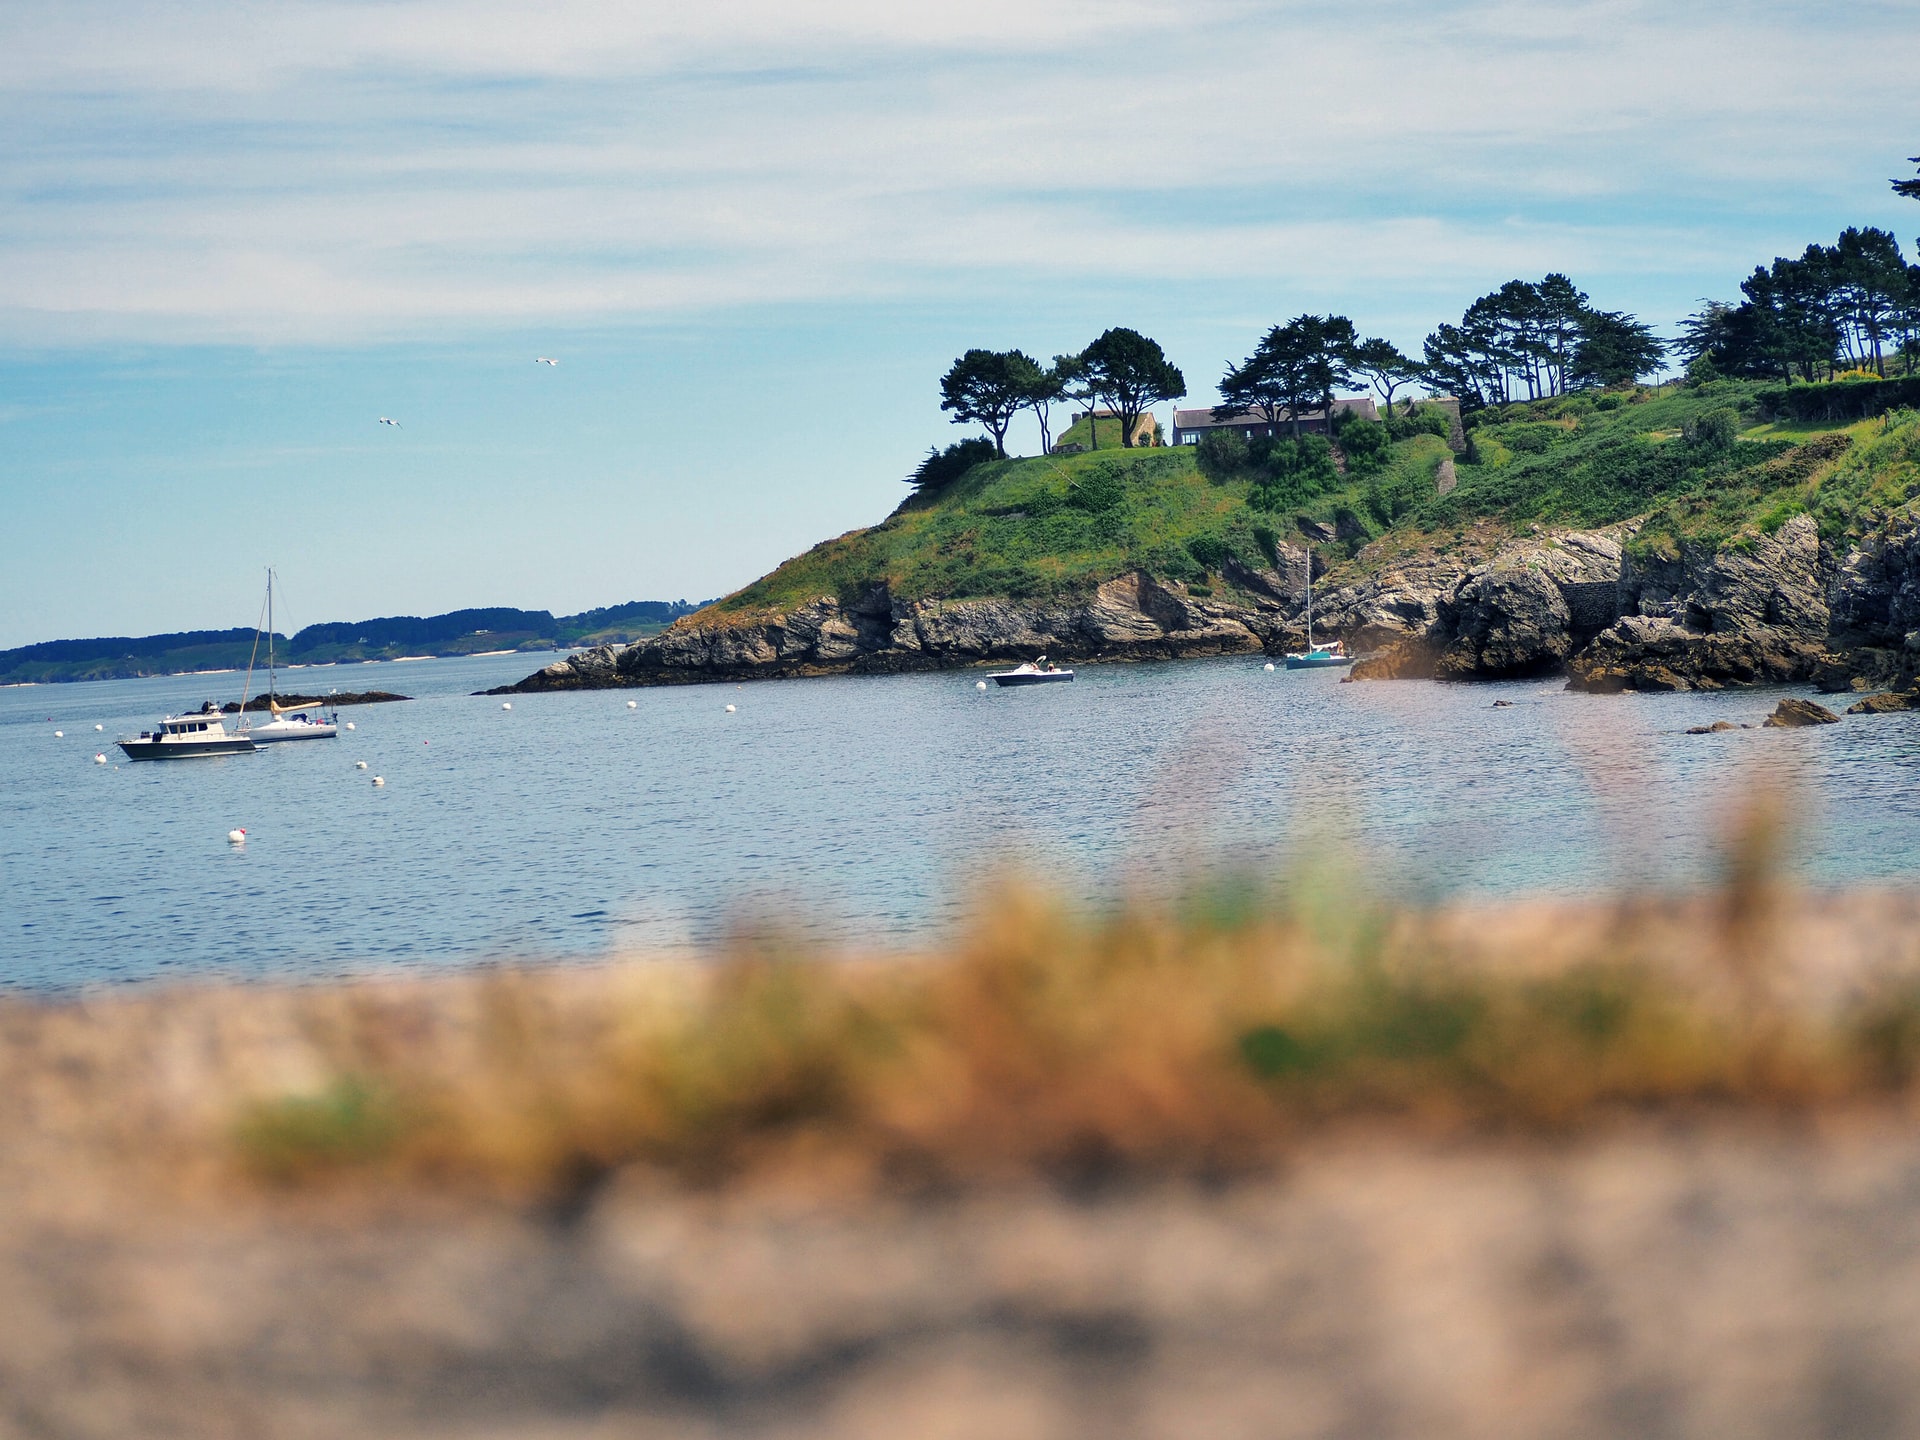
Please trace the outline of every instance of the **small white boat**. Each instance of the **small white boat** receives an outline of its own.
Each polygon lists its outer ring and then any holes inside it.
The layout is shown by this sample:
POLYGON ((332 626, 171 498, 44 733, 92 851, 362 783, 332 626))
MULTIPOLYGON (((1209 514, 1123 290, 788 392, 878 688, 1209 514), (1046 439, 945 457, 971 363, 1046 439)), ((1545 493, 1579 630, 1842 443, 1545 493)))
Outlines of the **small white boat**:
POLYGON ((990 673, 989 677, 999 686, 1019 686, 1070 681, 1074 680, 1074 671, 1049 664, 1045 655, 1040 655, 1035 662, 1025 662, 1011 671, 990 673))
POLYGON ((1352 658, 1345 653, 1341 642, 1336 641, 1328 644, 1310 645, 1304 652, 1288 652, 1285 656, 1286 669, 1325 668, 1346 666, 1353 663, 1352 658))
POLYGON ((337 722, 330 715, 308 713, 317 709, 317 704, 289 707, 279 705, 269 696, 269 708, 273 718, 263 724, 249 724, 242 729, 258 746, 289 741, 332 738, 338 734, 337 722))
POLYGON ((1309 562, 1305 604, 1306 648, 1301 652, 1286 652, 1284 659, 1285 667, 1290 670, 1298 669, 1343 667, 1352 664, 1352 658, 1346 654, 1343 643, 1339 640, 1315 646, 1312 637, 1312 579, 1310 558, 1309 562))
POLYGON ((157 730, 143 731, 138 739, 122 739, 116 742, 131 761, 193 758, 256 752, 254 740, 243 732, 228 731, 222 712, 209 700, 198 713, 166 716, 157 730))
POLYGON ((272 719, 262 724, 253 724, 242 716, 240 730, 259 745, 305 740, 332 738, 338 734, 337 717, 329 713, 308 714, 321 706, 318 701, 292 706, 281 706, 274 698, 277 678, 275 669, 273 601, 273 571, 268 569, 266 598, 266 636, 269 654, 269 684, 266 700, 272 719))

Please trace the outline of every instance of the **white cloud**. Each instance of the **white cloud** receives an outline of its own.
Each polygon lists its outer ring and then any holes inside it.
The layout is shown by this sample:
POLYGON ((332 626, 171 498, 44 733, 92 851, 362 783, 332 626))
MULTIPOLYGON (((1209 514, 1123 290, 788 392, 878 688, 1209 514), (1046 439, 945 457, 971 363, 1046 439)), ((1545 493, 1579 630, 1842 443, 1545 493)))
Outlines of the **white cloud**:
POLYGON ((702 7, 468 3, 82 4, 14 9, 0 24, 0 117, 13 139, 0 160, 0 325, 19 340, 125 336, 285 341, 366 338, 504 321, 624 319, 740 305, 970 292, 975 286, 1223 278, 1319 279, 1357 271, 1433 281, 1556 267, 1672 271, 1675 256, 1732 253, 1715 217, 1846 189, 1862 154, 1860 114, 1888 134, 1918 130, 1907 68, 1920 18, 1885 6, 1799 19, 1793 10, 1705 4, 1681 13, 1632 0, 1566 5, 1105 4, 999 0, 949 7, 749 1, 702 7))

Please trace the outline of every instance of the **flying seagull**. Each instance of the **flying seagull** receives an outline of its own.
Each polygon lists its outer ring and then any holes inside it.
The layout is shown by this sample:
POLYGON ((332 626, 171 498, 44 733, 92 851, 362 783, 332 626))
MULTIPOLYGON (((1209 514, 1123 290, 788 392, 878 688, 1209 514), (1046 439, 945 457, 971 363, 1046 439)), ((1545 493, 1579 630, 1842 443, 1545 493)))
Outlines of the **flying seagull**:
POLYGON ((400 428, 400 425, 398 421, 382 415, 379 419, 379 424, 400 428))
POLYGON ((557 367, 559 361, 556 359, 542 356, 536 358, 536 363, 557 367))

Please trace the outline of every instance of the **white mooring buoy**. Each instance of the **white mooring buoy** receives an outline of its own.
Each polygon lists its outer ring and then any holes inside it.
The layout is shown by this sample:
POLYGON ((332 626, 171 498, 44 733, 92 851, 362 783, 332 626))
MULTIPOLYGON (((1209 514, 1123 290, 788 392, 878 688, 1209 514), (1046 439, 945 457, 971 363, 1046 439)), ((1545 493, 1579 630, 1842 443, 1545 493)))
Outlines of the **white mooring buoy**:
POLYGON ((986 682, 984 680, 976 681, 976 689, 979 691, 986 691, 988 687, 986 682))
POLYGON ((64 738, 64 731, 58 730, 54 732, 54 738, 64 738))
POLYGON ((630 710, 637 709, 637 702, 632 700, 626 701, 626 707, 630 710))
POLYGON ((104 724, 96 723, 94 727, 96 732, 104 732, 104 724))
POLYGON ((730 714, 732 713, 736 713, 736 706, 732 704, 725 705, 725 712, 730 714))
POLYGON ((503 711, 509 711, 513 708, 511 702, 503 702, 501 706, 503 711))
POLYGON ((1263 667, 1266 672, 1274 672, 1275 668, 1274 664, 1272 662, 1268 662, 1263 667))
POLYGON ((347 721, 344 728, 349 731, 355 730, 355 724, 347 721))
POLYGON ((107 756, 103 753, 96 753, 94 760, 96 764, 103 765, 107 763, 107 756))
POLYGON ((371 783, 375 787, 384 787, 385 782, 382 777, 374 776, 371 783))
POLYGON ((243 828, 228 831, 227 838, 230 844, 241 845, 245 843, 247 831, 243 828))
POLYGON ((368 767, 367 762, 361 761, 357 761, 355 764, 355 768, 364 772, 368 767))

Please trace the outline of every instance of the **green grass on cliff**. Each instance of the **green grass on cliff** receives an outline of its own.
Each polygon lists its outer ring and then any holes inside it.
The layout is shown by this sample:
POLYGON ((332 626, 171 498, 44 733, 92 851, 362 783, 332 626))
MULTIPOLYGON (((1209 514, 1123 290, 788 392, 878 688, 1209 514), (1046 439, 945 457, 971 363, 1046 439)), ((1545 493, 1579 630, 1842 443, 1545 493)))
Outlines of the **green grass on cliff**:
POLYGON ((1467 527, 1492 536, 1535 526, 1588 528, 1641 519, 1641 545, 1667 550, 1684 542, 1715 546, 1778 529, 1796 514, 1811 513, 1829 538, 1839 538, 1920 497, 1920 415, 1908 410, 1843 426, 1761 424, 1751 383, 1720 380, 1703 386, 1568 396, 1481 412, 1451 494, 1439 496, 1435 477, 1450 451, 1439 437, 1424 433, 1388 446, 1376 466, 1278 476, 1253 458, 1238 475, 1203 474, 1192 448, 1116 450, 995 462, 977 467, 936 495, 915 497, 879 525, 822 543, 720 603, 722 613, 789 606, 827 594, 849 601, 879 582, 907 599, 1072 596, 1134 568, 1230 598, 1223 572, 1227 555, 1263 567, 1275 541, 1298 545, 1312 522, 1339 536, 1316 547, 1344 579, 1367 567, 1383 537, 1393 552, 1445 545, 1467 527))
POLYGON ((1461 463, 1457 491, 1422 505, 1409 519, 1417 529, 1438 530, 1476 519, 1521 524, 1600 526, 1642 517, 1645 543, 1721 545, 1747 533, 1775 531, 1796 513, 1813 513, 1830 539, 1857 532, 1874 514, 1907 504, 1920 494, 1920 466, 1916 466, 1916 414, 1907 411, 1845 425, 1759 424, 1753 384, 1721 380, 1707 385, 1613 397, 1578 395, 1484 412, 1472 432, 1472 463, 1461 463), (1712 436, 1713 415, 1723 416, 1731 434, 1712 436))

